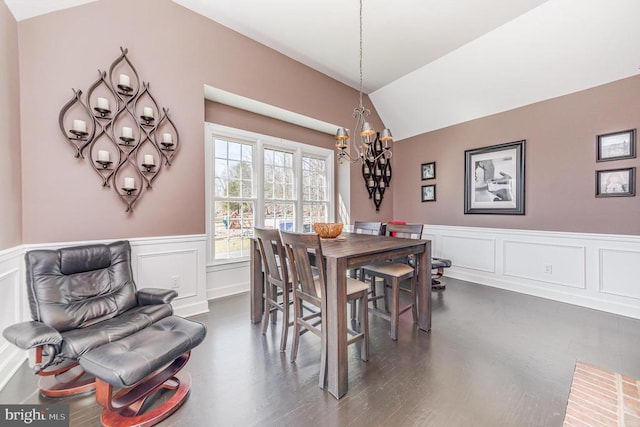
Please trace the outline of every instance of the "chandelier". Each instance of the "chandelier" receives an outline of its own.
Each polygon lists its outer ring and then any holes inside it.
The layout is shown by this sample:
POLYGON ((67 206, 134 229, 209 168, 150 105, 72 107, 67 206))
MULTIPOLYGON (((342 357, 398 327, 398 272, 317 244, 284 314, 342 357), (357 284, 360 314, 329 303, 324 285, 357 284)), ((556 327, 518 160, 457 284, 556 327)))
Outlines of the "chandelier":
POLYGON ((338 128, 335 137, 336 141, 335 146, 338 153, 338 162, 343 163, 347 161, 351 163, 361 162, 363 177, 369 194, 369 198, 373 200, 378 211, 382 200, 385 189, 389 186, 391 179, 391 165, 389 160, 392 156, 390 143, 394 140, 389 128, 385 128, 379 133, 375 131, 367 120, 371 110, 364 107, 362 102, 363 96, 363 0, 360 0, 359 19, 359 103, 352 113, 356 123, 353 131, 354 139, 351 143, 349 129, 342 127, 338 128))

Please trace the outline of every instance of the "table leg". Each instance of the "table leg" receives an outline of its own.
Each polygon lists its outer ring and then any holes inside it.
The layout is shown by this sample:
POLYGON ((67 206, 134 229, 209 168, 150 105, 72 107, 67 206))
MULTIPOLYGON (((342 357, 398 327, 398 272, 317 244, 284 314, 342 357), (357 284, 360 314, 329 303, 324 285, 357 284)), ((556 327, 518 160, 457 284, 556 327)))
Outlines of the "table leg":
POLYGON ((251 239, 250 260, 250 299, 251 319, 252 323, 261 323, 264 306, 263 300, 264 286, 264 280, 262 270, 262 262, 257 242, 255 239, 251 239))
POLYGON ((418 275, 419 279, 418 290, 418 323, 419 329, 426 331, 430 331, 431 327, 431 313, 432 309, 431 300, 432 289, 431 284, 431 241, 427 241, 425 244, 425 251, 420 254, 418 260, 419 270, 418 275))
POLYGON ((346 292, 346 260, 327 257, 326 263, 327 273, 326 323, 327 327, 327 363, 328 369, 326 385, 329 391, 334 397, 339 398, 346 394, 348 387, 347 333, 346 292))

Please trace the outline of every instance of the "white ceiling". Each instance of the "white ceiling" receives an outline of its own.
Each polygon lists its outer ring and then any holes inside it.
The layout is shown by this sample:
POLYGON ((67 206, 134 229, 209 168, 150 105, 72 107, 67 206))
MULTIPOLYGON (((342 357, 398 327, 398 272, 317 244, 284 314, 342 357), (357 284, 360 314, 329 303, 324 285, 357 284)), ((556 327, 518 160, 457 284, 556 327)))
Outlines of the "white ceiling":
MULTIPOLYGON (((384 123, 392 129, 397 140, 454 124, 584 89, 637 74, 640 62, 640 26, 635 22, 640 14, 640 0, 364 0, 363 85, 384 123)), ((172 0, 355 88, 359 86, 358 0, 324 0, 320 1, 284 0, 172 0)), ((93 0, 4 0, 18 20, 85 3, 93 0)))

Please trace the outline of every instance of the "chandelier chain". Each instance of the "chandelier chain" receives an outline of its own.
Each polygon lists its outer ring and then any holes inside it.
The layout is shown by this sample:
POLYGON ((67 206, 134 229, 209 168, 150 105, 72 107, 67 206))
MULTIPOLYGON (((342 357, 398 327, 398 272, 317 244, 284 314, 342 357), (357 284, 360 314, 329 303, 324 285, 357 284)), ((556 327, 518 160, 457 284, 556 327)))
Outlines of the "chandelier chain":
POLYGON ((363 0, 360 0, 359 21, 359 103, 360 109, 363 109, 363 104, 362 100, 363 96, 363 0))

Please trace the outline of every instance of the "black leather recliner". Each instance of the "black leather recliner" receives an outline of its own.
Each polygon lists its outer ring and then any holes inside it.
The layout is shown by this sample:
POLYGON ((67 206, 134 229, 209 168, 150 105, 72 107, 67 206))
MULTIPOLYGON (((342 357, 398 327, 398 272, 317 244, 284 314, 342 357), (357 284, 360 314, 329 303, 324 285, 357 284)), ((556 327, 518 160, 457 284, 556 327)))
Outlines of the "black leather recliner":
MULTIPOLYGON (((46 396, 59 397, 85 392, 101 386, 108 390, 108 399, 100 403, 106 408, 102 418, 105 424, 123 422, 116 419, 123 416, 111 400, 112 386, 131 390, 128 400, 138 397, 146 399, 142 394, 149 389, 153 392, 161 388, 174 388, 181 399, 173 399, 173 406, 167 409, 167 417, 187 397, 190 380, 182 377, 183 387, 177 374, 188 359, 190 350, 201 342, 207 333, 203 324, 174 316, 170 302, 178 295, 174 290, 154 289, 137 290, 132 276, 130 244, 126 240, 112 243, 71 247, 54 250, 33 250, 26 254, 26 278, 30 309, 33 320, 11 326, 2 332, 8 341, 25 350, 35 348, 35 372, 41 376, 39 384, 41 393, 46 396), (150 387, 144 382, 154 377, 156 384, 150 387), (158 378, 166 379, 158 383, 158 378)), ((144 421, 144 415, 130 409, 123 412, 126 424, 144 421)), ((122 400, 123 391, 115 397, 122 400)), ((154 423, 164 418, 157 418, 157 408, 154 423)))

